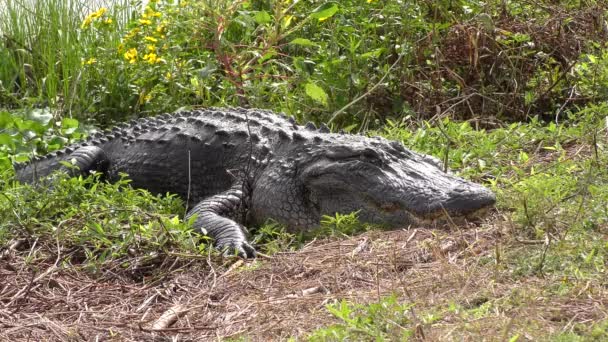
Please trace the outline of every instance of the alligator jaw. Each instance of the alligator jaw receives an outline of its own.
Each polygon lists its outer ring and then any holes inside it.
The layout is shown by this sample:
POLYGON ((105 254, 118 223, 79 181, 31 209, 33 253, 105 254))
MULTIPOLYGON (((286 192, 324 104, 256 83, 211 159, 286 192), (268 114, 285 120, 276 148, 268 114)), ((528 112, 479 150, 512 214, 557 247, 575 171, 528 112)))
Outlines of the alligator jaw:
POLYGON ((491 206, 487 206, 464 214, 458 214, 454 213, 450 214, 448 211, 443 208, 440 212, 436 212, 432 214, 420 215, 415 215, 414 213, 408 212, 413 219, 416 225, 432 225, 455 224, 459 225, 468 222, 478 221, 487 215, 487 213, 491 210, 491 206))

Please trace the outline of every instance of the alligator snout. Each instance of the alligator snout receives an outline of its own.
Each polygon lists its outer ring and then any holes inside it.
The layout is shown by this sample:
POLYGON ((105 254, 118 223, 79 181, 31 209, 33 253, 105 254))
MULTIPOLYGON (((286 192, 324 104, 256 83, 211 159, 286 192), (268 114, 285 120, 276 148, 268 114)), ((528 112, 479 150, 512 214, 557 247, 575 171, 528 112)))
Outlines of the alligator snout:
POLYGON ((449 215, 462 216, 467 216, 486 208, 493 206, 496 201, 496 197, 494 193, 487 189, 476 184, 469 184, 466 186, 458 187, 449 192, 446 200, 441 205, 449 215))

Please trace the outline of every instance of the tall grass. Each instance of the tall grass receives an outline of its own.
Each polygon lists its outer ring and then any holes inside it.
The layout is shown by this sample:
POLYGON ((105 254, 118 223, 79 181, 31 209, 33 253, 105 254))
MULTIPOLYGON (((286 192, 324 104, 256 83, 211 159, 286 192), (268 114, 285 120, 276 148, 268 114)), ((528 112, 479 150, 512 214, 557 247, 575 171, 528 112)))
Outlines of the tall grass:
MULTIPOLYGON (((111 30, 116 34, 100 36, 98 31, 80 29, 85 15, 103 6, 111 5, 113 24, 123 28, 130 18, 135 7, 131 5, 129 0, 116 0, 111 3, 70 0, 0 0, 0 66, 0 93, 11 94, 13 102, 23 106, 48 106, 64 113, 71 113, 73 109, 86 110, 86 105, 92 101, 87 98, 87 90, 82 85, 92 81, 86 78, 94 75, 83 74, 82 69, 83 60, 87 55, 87 49, 95 45, 103 45, 109 48, 119 43, 119 30, 111 30), (26 101, 35 101, 38 103, 22 103, 22 99, 26 101)), ((0 95, 0 107, 7 104, 8 100, 0 95)), ((103 76, 112 78, 112 74, 103 76)))

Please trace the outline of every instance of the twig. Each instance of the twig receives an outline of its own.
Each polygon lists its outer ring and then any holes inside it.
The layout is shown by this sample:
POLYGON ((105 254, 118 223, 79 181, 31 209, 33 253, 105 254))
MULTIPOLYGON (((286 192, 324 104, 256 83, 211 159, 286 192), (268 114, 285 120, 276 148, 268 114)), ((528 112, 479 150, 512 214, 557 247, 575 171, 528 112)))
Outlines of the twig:
POLYGON ((176 304, 171 308, 164 312, 158 320, 152 326, 151 330, 157 331, 166 329, 177 321, 178 318, 186 312, 187 312, 181 304, 176 304))

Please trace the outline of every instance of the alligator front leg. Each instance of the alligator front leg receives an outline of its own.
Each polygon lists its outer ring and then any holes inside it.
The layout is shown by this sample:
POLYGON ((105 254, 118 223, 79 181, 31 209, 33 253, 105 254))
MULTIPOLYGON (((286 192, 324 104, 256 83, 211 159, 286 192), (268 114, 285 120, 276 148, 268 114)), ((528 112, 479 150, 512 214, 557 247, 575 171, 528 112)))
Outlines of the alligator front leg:
POLYGON ((219 250, 224 251, 224 255, 231 255, 235 253, 240 256, 246 258, 252 258, 256 256, 255 250, 249 243, 245 235, 245 228, 229 217, 235 217, 239 210, 244 192, 239 187, 234 187, 226 191, 205 199, 192 208, 186 215, 186 220, 197 213, 196 221, 194 223, 194 228, 198 230, 204 231, 215 240, 215 245, 219 250))

